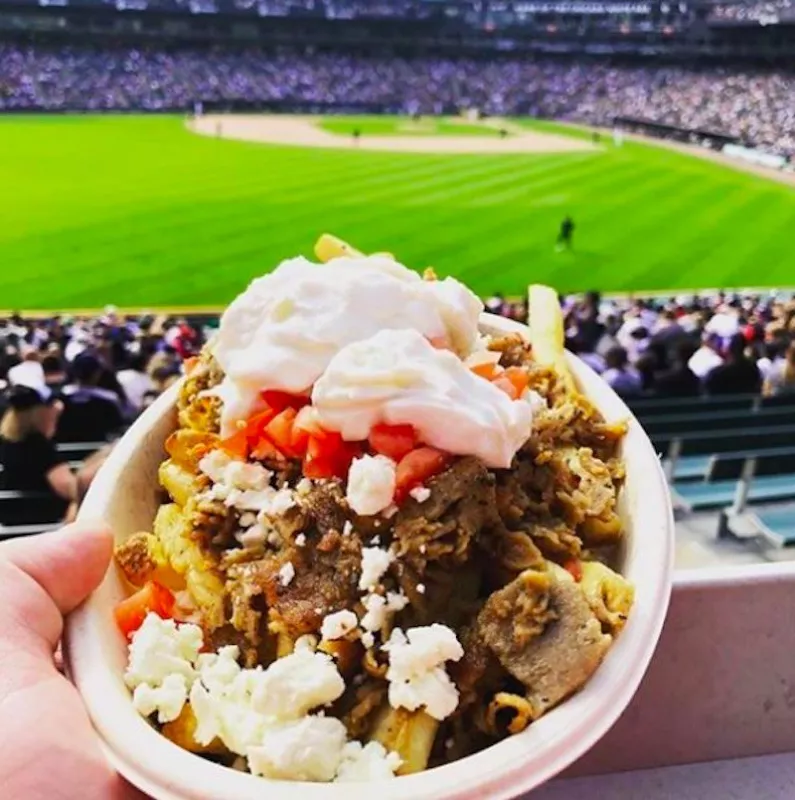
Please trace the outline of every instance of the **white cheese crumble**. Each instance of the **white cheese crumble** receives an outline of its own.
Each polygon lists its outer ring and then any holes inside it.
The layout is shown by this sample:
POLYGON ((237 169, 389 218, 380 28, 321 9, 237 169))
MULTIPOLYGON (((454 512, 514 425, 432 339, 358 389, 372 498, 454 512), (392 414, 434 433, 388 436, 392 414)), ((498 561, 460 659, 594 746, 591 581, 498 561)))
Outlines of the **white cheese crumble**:
POLYGON ((424 503, 430 497, 431 493, 430 489, 424 486, 417 486, 410 490, 409 494, 413 499, 419 503, 424 503))
POLYGON ((212 499, 223 501, 225 505, 241 511, 241 527, 250 528, 257 518, 250 515, 259 515, 260 521, 263 515, 280 515, 296 504, 293 492, 288 489, 275 490, 270 484, 274 473, 259 464, 235 460, 218 448, 212 451, 202 458, 199 463, 199 470, 209 477, 213 483, 207 494, 212 499))
POLYGON ((342 752, 342 760, 339 766, 336 778, 336 782, 364 782, 391 778, 402 763, 400 756, 394 752, 388 753, 380 743, 372 741, 363 747, 360 742, 354 741, 345 745, 342 752))
POLYGON ((162 724, 177 719, 181 713, 188 696, 188 685, 184 676, 179 674, 171 674, 164 679, 159 687, 154 687, 147 683, 142 683, 135 688, 133 695, 133 705, 136 711, 146 718, 156 711, 158 722, 162 724))
POLYGON ((164 620, 151 612, 133 637, 129 647, 129 662, 124 678, 127 686, 133 690, 142 684, 148 684, 154 688, 160 687, 167 677, 174 674, 182 675, 190 685, 196 676, 193 665, 203 644, 203 635, 200 627, 190 624, 177 625, 173 620, 164 620))
POLYGON ((160 723, 178 718, 190 686, 189 699, 196 721, 195 741, 205 746, 217 739, 240 758, 236 767, 243 768, 247 760, 250 772, 274 779, 320 781, 365 779, 356 776, 390 777, 401 763, 398 756, 377 748, 349 742, 343 722, 313 711, 333 702, 342 695, 346 686, 331 657, 314 651, 315 638, 307 635, 298 639, 294 653, 276 661, 267 668, 242 669, 237 662, 239 651, 235 646, 222 647, 216 654, 201 653, 202 629, 190 624, 178 625, 150 613, 130 644, 130 663, 124 678, 134 691, 135 708, 145 716, 157 712, 160 723))
POLYGON ((392 504, 396 483, 396 463, 383 455, 372 456, 366 455, 353 460, 349 471, 346 498, 351 509, 359 515, 370 516, 381 512, 392 504))
POLYGON ((278 574, 279 580, 282 586, 285 587, 291 583, 295 576, 295 569, 292 562, 288 562, 282 566, 278 574))
POLYGON ((394 555, 387 550, 376 547, 362 548, 361 574, 359 584, 359 590, 366 591, 374 589, 387 570, 394 559, 394 555))
POLYGON ((420 594, 425 594, 426 590, 426 588, 424 584, 420 583, 416 585, 416 591, 420 594))
POLYGON ((295 537, 295 545, 298 547, 304 547, 306 544, 306 534, 302 533, 295 537))
POLYGON ((388 592, 386 598, 376 594, 370 594, 362 600, 366 612, 361 621, 361 626, 363 630, 370 632, 380 631, 388 621, 392 614, 403 609, 409 602, 407 597, 401 593, 388 592))
POLYGON ((373 647, 375 643, 375 639, 373 633, 369 632, 366 632, 361 635, 361 641, 365 649, 369 649, 373 647))
POLYGON ((311 716, 266 730, 260 745, 248 748, 249 766, 253 774, 276 780, 287 780, 329 782, 333 780, 341 763, 347 736, 344 724, 336 718, 311 716))
POLYGON ((408 629, 405 633, 399 628, 393 629, 390 639, 382 648, 389 653, 389 668, 386 676, 389 683, 389 703, 394 708, 405 708, 412 711, 423 706, 428 714, 438 720, 444 719, 453 713, 458 704, 458 691, 445 670, 444 663, 449 660, 456 661, 463 657, 463 649, 454 632, 446 626, 436 623, 432 625, 408 629))
POLYGON ((337 640, 345 636, 357 627, 358 621, 356 614, 349 610, 341 610, 325 617, 321 626, 321 635, 324 640, 337 640))
POLYGON ((350 520, 346 520, 343 526, 342 536, 349 536, 353 531, 353 526, 350 520))
POLYGON ((304 477, 300 479, 296 486, 296 491, 300 496, 304 496, 308 495, 311 491, 313 487, 313 483, 311 479, 304 477))

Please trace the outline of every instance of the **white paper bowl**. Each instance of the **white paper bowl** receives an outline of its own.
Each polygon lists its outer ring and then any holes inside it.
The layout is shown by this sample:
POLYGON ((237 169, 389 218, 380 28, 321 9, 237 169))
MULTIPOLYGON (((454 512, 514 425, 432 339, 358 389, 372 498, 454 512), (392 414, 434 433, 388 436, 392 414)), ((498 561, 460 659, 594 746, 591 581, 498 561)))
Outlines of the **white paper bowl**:
MULTIPOLYGON (((628 477, 619 502, 628 533, 622 572, 635 584, 636 600, 627 625, 604 662, 583 690, 530 726, 526 731, 465 759, 419 774, 373 784, 313 784, 269 781, 219 766, 182 750, 155 731, 134 710, 122 677, 126 662, 126 643, 114 625, 112 609, 125 593, 116 570, 111 567, 98 591, 67 620, 65 655, 69 672, 78 688, 112 765, 130 782, 158 800, 357 800, 425 800, 514 797, 542 784, 581 756, 610 728, 632 698, 649 663, 661 631, 670 596, 674 529, 668 491, 658 458, 647 436, 616 394, 580 360, 569 355, 571 368, 583 391, 609 420, 631 419, 623 448, 628 477)), ((150 529, 159 499, 157 468, 164 456, 163 441, 174 428, 177 387, 172 387, 130 428, 99 473, 80 512, 83 518, 105 518, 121 541, 133 532, 150 529)), ((527 331, 526 327, 484 314, 481 327, 487 332, 527 331)))

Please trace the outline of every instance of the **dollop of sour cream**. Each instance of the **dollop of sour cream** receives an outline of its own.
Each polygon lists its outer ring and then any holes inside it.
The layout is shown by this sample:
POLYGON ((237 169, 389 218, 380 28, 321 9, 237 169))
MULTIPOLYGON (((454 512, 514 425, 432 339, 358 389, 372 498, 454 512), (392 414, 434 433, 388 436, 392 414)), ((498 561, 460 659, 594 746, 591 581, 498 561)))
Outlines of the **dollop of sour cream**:
POLYGON ((478 318, 483 308, 481 301, 465 286, 451 277, 441 281, 425 281, 415 272, 387 257, 337 258, 326 264, 315 264, 302 257, 283 262, 274 271, 256 280, 225 310, 212 351, 227 377, 216 390, 223 402, 222 433, 230 435, 236 421, 256 412, 261 390, 279 390, 299 394, 308 392, 334 357, 345 345, 369 338, 379 330, 411 329, 464 358, 473 350, 478 338, 478 318))
POLYGON ((532 425, 532 405, 524 399, 512 400, 499 388, 470 371, 458 357, 449 351, 435 349, 421 334, 413 330, 384 330, 367 339, 346 346, 333 358, 313 389, 312 398, 321 425, 326 429, 339 431, 344 439, 354 441, 366 439, 373 426, 380 423, 413 425, 422 442, 453 454, 478 456, 488 467, 509 468, 514 455, 530 436, 532 425))

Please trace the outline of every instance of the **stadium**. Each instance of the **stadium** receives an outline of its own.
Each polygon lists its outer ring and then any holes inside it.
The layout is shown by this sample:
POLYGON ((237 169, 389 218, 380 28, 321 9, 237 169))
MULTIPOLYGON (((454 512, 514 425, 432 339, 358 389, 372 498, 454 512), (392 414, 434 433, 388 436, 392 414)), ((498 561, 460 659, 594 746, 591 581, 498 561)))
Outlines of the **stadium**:
MULTIPOLYGON (((522 498, 500 521, 519 515, 533 550, 581 583, 583 563, 606 564, 610 525, 601 520, 603 540, 576 517, 578 501, 601 502, 585 465, 599 461, 616 505, 623 480, 614 438, 626 420, 645 433, 661 463, 660 493, 675 511, 675 574, 671 608, 647 677, 624 717, 571 771, 531 794, 541 800, 595 797, 791 799, 795 773, 795 705, 790 677, 794 635, 787 619, 795 568, 795 0, 0 0, 0 664, 0 707, 33 675, 48 681, 64 617, 86 599, 110 559, 110 539, 95 522, 70 524, 99 502, 95 478, 149 409, 180 392, 179 425, 188 428, 186 454, 172 435, 159 476, 145 475, 180 511, 203 486, 177 560, 155 530, 133 563, 183 560, 175 586, 147 581, 198 614, 188 579, 212 544, 232 538, 233 563, 265 511, 234 506, 220 479, 201 468, 208 439, 293 493, 283 461, 295 458, 305 480, 346 484, 359 460, 385 457, 395 474, 389 500, 374 513, 399 516, 400 465, 415 452, 436 449, 437 467, 405 491, 418 503, 472 451, 447 450, 421 437, 413 426, 381 419, 364 438, 296 426, 323 371, 300 387, 254 391, 257 401, 222 434, 221 407, 243 401, 220 388, 237 378, 202 348, 221 339, 220 314, 249 284, 289 259, 374 254, 382 272, 427 285, 449 276, 466 284, 505 325, 533 323, 533 284, 553 287, 549 329, 606 384, 626 403, 621 421, 557 415, 568 369, 541 361, 543 346, 524 348, 524 363, 501 337, 483 362, 423 329, 424 346, 455 351, 470 370, 531 407, 544 439, 552 429, 573 487, 541 487, 553 450, 534 452, 522 498), (400 457, 372 445, 375 428, 411 441, 400 457)), ((57 753, 45 778, 13 760, 15 747, 0 747, 0 785, 11 800, 145 797, 110 778, 77 693, 46 698, 35 686, 9 714, 35 758, 57 753), (62 708, 73 743, 39 727, 49 703, 62 708)), ((211 737, 202 754, 231 767, 243 755, 211 737)), ((233 601, 235 637, 267 612, 264 592, 244 624, 233 601)), ((292 561, 281 567, 267 601, 287 592, 295 572, 292 561)), ((348 518, 320 540, 333 552, 350 532, 348 518)), ((497 506, 502 472, 517 465, 521 449, 490 473, 497 506)), ((282 619, 270 619, 267 635, 284 650, 282 619)), ((509 727, 534 718, 518 698, 509 727)), ((446 323, 459 312, 451 295, 439 313, 446 323)), ((462 490, 449 507, 463 514, 470 499, 462 490)), ((383 296, 384 315, 405 313, 383 296)), ((318 353, 310 346, 300 357, 309 365, 318 353)), ((488 705, 492 728, 503 719, 488 705)))

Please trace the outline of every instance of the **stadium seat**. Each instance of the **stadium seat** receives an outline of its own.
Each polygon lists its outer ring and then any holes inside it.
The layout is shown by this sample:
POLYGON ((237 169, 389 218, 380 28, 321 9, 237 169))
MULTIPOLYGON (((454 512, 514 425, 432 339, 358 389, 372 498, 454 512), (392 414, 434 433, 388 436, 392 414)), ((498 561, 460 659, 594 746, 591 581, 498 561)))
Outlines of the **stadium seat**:
POLYGON ((755 526, 759 533, 775 545, 781 547, 795 544, 795 507, 789 506, 748 514, 748 521, 755 526))
POLYGON ((708 397, 676 398, 641 398, 629 401, 630 408, 637 417, 642 421, 656 415, 673 414, 708 414, 723 411, 751 410, 759 401, 758 395, 752 394, 733 395, 708 397))
POLYGON ((68 456, 71 462, 81 462, 98 450, 107 445, 107 442, 101 441, 96 441, 92 442, 65 442, 56 444, 58 452, 68 456))
POLYGON ((757 428, 790 424, 795 424, 795 409, 773 407, 755 411, 721 410, 706 414, 699 413, 671 414, 647 417, 640 422, 651 438, 664 434, 672 434, 696 432, 710 430, 740 429, 750 424, 757 428))
POLYGON ((790 408, 795 414, 795 393, 760 398, 760 408, 790 408))
POLYGON ((63 514, 64 502, 46 492, 27 492, 7 490, 1 490, 0 495, 0 518, 5 526, 49 524, 52 520, 60 518, 63 514))
POLYGON ((673 478, 677 480, 695 480, 704 478, 712 460, 712 455, 697 455, 693 456, 685 456, 677 460, 673 474, 673 478))
MULTIPOLYGON (((719 454, 743 450, 748 451, 780 447, 791 443, 795 444, 795 424, 766 427, 745 427, 738 430, 724 430, 655 435, 651 437, 658 451, 672 458, 678 459, 683 456, 719 454)), ((752 425, 753 419, 746 417, 745 424, 752 425)))
POLYGON ((39 524, 4 526, 0 525, 0 541, 27 536, 36 535, 52 531, 60 527, 60 523, 43 523, 39 524))
MULTIPOLYGON (((735 501, 739 482, 734 480, 723 480, 714 482, 678 483, 674 485, 675 498, 679 503, 680 507, 684 506, 690 511, 724 507, 735 501)), ((768 502, 795 499, 795 473, 791 474, 752 479, 744 502, 768 502)))
POLYGON ((731 505, 734 513, 740 513, 748 502, 757 502, 795 498, 795 447, 774 449, 765 453, 749 452, 730 453, 713 457, 703 481, 697 482, 674 481, 673 494, 678 506, 693 510, 731 505))

